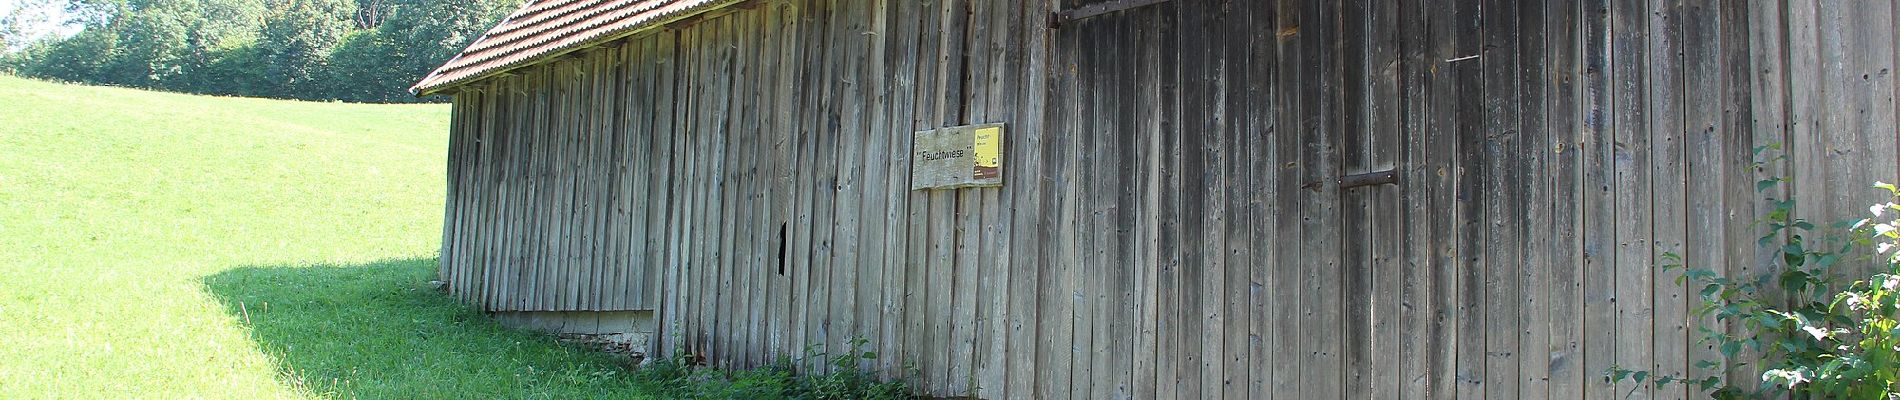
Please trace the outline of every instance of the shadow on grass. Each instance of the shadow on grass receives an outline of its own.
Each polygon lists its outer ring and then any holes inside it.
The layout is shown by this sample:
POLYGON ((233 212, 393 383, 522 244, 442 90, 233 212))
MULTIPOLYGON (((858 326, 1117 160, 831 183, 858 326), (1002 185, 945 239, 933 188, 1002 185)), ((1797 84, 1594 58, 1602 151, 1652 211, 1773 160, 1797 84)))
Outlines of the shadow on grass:
POLYGON ((221 300, 229 312, 248 328, 252 340, 277 361, 280 378, 286 385, 323 397, 368 398, 569 398, 644 397, 623 359, 562 344, 549 336, 507 329, 427 285, 438 265, 435 259, 404 259, 349 265, 250 267, 235 268, 203 279, 206 290, 221 300))

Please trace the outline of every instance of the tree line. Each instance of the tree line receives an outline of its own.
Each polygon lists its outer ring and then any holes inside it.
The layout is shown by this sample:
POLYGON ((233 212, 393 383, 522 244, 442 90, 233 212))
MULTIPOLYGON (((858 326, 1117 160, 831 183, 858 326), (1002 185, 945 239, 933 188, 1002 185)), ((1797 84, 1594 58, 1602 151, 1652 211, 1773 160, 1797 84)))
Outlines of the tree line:
POLYGON ((468 44, 513 9, 514 2, 495 0, 64 0, 65 15, 81 28, 71 36, 51 37, 24 44, 8 42, 8 21, 0 18, 0 50, 17 49, 0 57, 0 71, 37 78, 207 94, 362 102, 424 102, 409 93, 407 88, 468 44))

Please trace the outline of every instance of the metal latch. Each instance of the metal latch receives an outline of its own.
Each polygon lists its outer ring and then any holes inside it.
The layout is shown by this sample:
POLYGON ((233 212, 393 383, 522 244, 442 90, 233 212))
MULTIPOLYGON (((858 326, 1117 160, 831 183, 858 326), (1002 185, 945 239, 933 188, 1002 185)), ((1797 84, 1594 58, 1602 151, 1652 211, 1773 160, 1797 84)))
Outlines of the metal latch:
POLYGON ((1399 183, 1398 173, 1396 169, 1343 176, 1339 178, 1337 182, 1340 190, 1350 189, 1359 187, 1389 184, 1395 185, 1399 183))

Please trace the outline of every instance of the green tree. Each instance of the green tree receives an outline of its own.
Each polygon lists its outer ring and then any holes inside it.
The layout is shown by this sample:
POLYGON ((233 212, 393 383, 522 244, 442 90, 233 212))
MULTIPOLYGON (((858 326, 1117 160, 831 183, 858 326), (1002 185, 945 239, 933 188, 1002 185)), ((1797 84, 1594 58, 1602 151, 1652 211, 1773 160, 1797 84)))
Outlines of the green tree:
POLYGON ((258 88, 262 95, 292 98, 309 98, 329 91, 322 81, 332 51, 352 28, 349 18, 354 12, 354 3, 346 0, 273 0, 258 39, 258 54, 266 65, 265 76, 269 86, 258 88))
POLYGON ((354 37, 337 51, 335 72, 337 82, 348 82, 350 86, 339 90, 336 97, 352 101, 397 102, 418 101, 405 90, 461 50, 512 9, 510 2, 493 0, 449 1, 392 0, 390 16, 370 35, 354 37))
MULTIPOLYGON (((417 99, 406 92, 409 86, 459 51, 513 8, 513 0, 25 0, 62 2, 73 22, 84 27, 77 35, 36 44, 26 51, 0 58, 0 68, 20 74, 80 82, 138 86, 188 92, 323 100, 332 99, 375 102, 408 102, 440 99, 417 99)), ((0 41, 12 37, 0 23, 0 41)))

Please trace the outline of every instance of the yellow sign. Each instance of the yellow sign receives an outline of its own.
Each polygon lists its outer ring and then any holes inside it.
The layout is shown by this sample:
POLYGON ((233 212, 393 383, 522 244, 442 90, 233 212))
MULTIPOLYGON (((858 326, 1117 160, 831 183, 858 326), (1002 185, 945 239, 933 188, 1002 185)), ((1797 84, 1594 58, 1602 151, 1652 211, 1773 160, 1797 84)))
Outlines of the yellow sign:
POLYGON ((999 168, 1001 163, 1001 154, 1000 147, 1002 132, 1002 127, 986 127, 975 131, 974 150, 976 158, 975 163, 977 167, 999 168))

